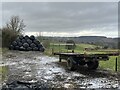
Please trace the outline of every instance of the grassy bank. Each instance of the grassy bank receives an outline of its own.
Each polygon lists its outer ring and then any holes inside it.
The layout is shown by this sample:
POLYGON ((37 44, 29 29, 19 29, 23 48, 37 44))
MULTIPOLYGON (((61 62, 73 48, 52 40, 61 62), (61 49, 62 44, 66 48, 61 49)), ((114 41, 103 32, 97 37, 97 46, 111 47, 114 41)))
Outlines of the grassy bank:
MULTIPOLYGON (((100 68, 102 68, 102 69, 108 69, 109 70, 115 71, 115 65, 116 65, 116 57, 118 58, 118 56, 110 56, 110 59, 108 61, 100 61, 100 68)), ((119 64, 119 61, 118 62, 117 68, 119 68, 119 66, 120 64, 119 64)), ((120 60, 118 59, 118 60, 120 60)))
POLYGON ((8 48, 0 48, 0 54, 4 53, 8 51, 8 48))

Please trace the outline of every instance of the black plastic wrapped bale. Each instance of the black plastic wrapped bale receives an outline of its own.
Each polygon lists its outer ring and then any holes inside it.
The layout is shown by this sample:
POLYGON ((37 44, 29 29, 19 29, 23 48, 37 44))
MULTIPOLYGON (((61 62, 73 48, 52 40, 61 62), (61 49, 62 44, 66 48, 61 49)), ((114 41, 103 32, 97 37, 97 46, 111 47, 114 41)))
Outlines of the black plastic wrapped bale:
POLYGON ((39 41, 35 39, 33 42, 33 43, 37 45, 41 43, 39 41))
POLYGON ((26 49, 22 46, 18 49, 21 51, 25 51, 26 49))
POLYGON ((20 37, 19 35, 19 39, 22 39, 20 40, 24 39, 24 37, 22 34, 20 37))
POLYGON ((34 51, 38 51, 38 47, 34 47, 33 50, 34 51))
POLYGON ((19 46, 15 46, 15 50, 19 50, 19 46))
POLYGON ((23 46, 24 48, 28 48, 29 46, 29 44, 28 43, 24 43, 23 46))
POLYGON ((10 45, 9 48, 10 50, 14 50, 14 46, 12 45, 10 45))
POLYGON ((30 45, 31 48, 33 48, 37 46, 33 43, 31 44, 30 45))
POLYGON ((32 44, 32 40, 28 39, 27 38, 27 43, 30 44, 32 44))
POLYGON ((27 35, 23 38, 25 38, 25 40, 29 39, 29 36, 27 35))
POLYGON ((16 46, 17 44, 16 40, 15 42, 14 40, 12 43, 13 46, 16 46))
POLYGON ((42 44, 38 44, 37 47, 40 48, 44 46, 42 44))
POLYGON ((23 44, 27 42, 26 41, 25 39, 21 39, 23 40, 21 41, 23 44))
POLYGON ((18 42, 18 46, 21 47, 23 44, 20 42, 18 42))
POLYGON ((29 47, 25 49, 28 51, 31 51, 32 49, 33 48, 29 47))
POLYGON ((39 47, 39 51, 44 52, 45 50, 44 46, 43 48, 42 46, 40 49, 39 47))
POLYGON ((35 40, 35 38, 32 34, 30 37, 31 40, 35 40))

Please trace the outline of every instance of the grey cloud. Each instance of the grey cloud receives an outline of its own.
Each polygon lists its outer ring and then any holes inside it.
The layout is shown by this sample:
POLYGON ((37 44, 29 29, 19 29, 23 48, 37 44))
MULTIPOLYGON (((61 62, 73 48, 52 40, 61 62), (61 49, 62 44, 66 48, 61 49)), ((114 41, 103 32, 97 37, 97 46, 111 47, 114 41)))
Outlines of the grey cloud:
POLYGON ((98 28, 105 31, 105 32, 112 31, 112 29, 116 30, 117 32, 117 21, 118 13, 117 9, 118 7, 117 5, 119 4, 112 2, 72 2, 39 2, 29 3, 24 2, 22 3, 3 3, 3 23, 5 23, 11 15, 18 15, 22 18, 23 18, 27 26, 26 30, 27 32, 31 31, 40 32, 44 31, 53 32, 57 32, 55 31, 62 32, 77 32, 85 30, 98 29, 98 28), (104 28, 106 29, 103 29, 104 28))

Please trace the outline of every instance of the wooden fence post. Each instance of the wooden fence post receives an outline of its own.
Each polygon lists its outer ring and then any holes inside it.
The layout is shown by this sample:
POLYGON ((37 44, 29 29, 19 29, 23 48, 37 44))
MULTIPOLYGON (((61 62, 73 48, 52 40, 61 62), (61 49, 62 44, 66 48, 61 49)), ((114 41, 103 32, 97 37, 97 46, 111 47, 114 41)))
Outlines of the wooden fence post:
POLYGON ((59 41, 59 54, 60 52, 60 39, 59 41))
POLYGON ((117 61, 118 61, 116 56, 115 65, 115 70, 117 73, 117 61))

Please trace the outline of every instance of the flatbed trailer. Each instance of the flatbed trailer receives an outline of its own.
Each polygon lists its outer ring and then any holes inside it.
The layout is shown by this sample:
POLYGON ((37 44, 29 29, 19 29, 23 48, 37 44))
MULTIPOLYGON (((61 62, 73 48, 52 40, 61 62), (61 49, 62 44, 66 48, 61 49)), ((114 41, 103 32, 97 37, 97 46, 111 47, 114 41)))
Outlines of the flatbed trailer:
POLYGON ((109 60, 109 56, 118 56, 119 54, 120 53, 115 53, 101 54, 86 54, 72 53, 56 53, 58 52, 54 53, 54 55, 58 55, 59 57, 59 61, 60 63, 62 59, 67 60, 67 66, 69 70, 76 70, 76 69, 78 65, 82 65, 82 66, 87 64, 88 68, 89 69, 93 69, 93 70, 98 68, 99 64, 99 61, 102 60, 104 61, 109 60))

